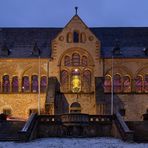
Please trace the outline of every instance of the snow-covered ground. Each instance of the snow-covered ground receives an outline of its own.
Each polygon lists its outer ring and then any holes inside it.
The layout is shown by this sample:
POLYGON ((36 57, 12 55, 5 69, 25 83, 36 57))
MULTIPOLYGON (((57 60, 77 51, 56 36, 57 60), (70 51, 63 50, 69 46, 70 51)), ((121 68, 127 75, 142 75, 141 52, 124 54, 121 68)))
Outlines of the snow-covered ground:
POLYGON ((144 144, 130 143, 126 143, 118 139, 110 138, 83 138, 85 139, 77 138, 68 138, 70 139, 62 138, 46 138, 48 139, 44 139, 36 140, 31 142, 25 143, 5 142, 0 142, 0 148, 148 148, 148 144, 144 144))

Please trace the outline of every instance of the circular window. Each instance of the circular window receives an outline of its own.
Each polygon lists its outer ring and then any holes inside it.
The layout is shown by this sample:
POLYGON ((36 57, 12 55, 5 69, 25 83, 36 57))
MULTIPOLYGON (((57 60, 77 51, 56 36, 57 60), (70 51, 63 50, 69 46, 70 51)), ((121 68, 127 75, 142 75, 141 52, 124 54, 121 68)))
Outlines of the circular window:
POLYGON ((64 39, 63 35, 62 37, 61 35, 59 38, 60 41, 63 41, 64 39))
POLYGON ((93 36, 89 36, 89 40, 92 41, 94 40, 94 37, 93 36))

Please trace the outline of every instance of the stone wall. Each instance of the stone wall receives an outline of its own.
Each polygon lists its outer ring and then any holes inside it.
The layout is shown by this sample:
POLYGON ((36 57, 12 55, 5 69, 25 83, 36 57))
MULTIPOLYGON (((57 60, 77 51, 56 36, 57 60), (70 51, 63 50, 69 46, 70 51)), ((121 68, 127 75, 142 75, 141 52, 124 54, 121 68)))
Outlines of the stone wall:
MULTIPOLYGON (((29 114, 29 109, 38 109, 38 94, 27 93, 25 94, 21 93, 23 94, 19 93, 21 94, 0 94, 0 113, 4 112, 3 111, 3 109, 11 109, 12 115, 12 116, 22 118, 28 118, 29 114)), ((41 110, 44 111, 45 105, 45 98, 46 94, 41 94, 40 96, 41 104, 40 103, 41 107, 41 110)))

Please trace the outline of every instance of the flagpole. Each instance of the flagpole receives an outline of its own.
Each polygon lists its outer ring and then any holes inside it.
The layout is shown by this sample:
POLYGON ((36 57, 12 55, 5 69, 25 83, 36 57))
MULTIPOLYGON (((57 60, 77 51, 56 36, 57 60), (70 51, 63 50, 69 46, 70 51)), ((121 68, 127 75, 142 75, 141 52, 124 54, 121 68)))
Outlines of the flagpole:
POLYGON ((113 65, 114 67, 113 62, 113 55, 112 57, 112 81, 111 94, 111 115, 113 115, 114 111, 114 87, 113 89, 114 85, 114 76, 113 65))
POLYGON ((40 115, 40 57, 39 55, 38 64, 38 115, 40 115))

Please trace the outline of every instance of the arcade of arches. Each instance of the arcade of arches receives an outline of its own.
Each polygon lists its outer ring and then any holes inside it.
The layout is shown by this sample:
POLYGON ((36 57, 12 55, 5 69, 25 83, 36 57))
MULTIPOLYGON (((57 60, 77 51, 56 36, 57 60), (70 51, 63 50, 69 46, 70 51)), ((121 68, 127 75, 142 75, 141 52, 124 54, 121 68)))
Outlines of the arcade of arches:
POLYGON ((98 114, 111 114, 111 91, 113 87, 114 94, 114 111, 124 111, 124 119, 130 121, 135 121, 142 120, 142 115, 148 110, 148 99, 147 95, 148 91, 148 67, 147 50, 142 49, 147 49, 145 36, 148 36, 144 29, 116 28, 90 28, 82 21, 78 15, 74 15, 68 24, 63 28, 4 28, 0 29, 0 109, 0 113, 8 114, 14 117, 27 118, 32 112, 36 112, 40 102, 40 109, 42 114, 53 114, 51 115, 73 112, 78 112, 95 115, 98 114), (122 44, 127 46, 121 48, 117 42, 114 46, 114 40, 116 37, 120 39, 122 44), (111 72, 113 55, 114 57, 114 65, 115 69, 112 76, 111 72))

